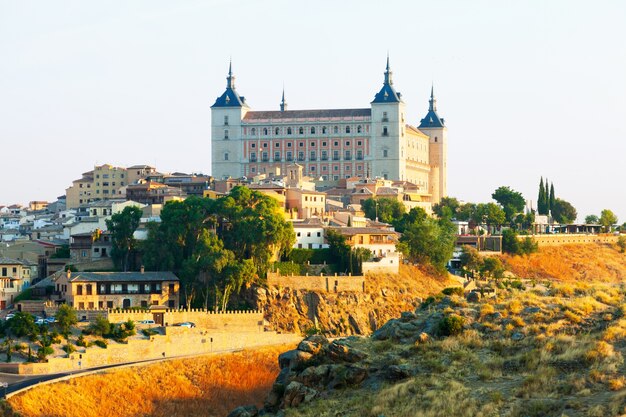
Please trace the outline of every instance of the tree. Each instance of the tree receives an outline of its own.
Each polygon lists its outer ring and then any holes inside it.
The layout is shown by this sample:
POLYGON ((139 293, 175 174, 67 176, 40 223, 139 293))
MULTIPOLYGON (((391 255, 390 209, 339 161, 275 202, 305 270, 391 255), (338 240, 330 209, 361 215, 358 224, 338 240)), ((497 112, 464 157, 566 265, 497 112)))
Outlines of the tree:
POLYGON ((75 309, 70 306, 66 304, 62 304, 59 308, 55 316, 58 325, 61 331, 65 338, 67 338, 70 332, 72 326, 74 326, 78 321, 78 317, 75 309))
POLYGON ((108 320, 102 316, 97 316, 94 322, 89 325, 89 330, 95 335, 102 336, 110 334, 112 326, 108 320))
POLYGON ((520 246, 517 233, 511 229, 505 229, 502 234, 502 248, 503 252, 513 254, 520 254, 520 246))
POLYGON ((477 224, 486 224, 489 230, 493 226, 501 226, 505 222, 506 218, 505 212, 501 207, 494 203, 490 203, 484 204, 480 203, 477 207, 475 212, 473 213, 472 218, 477 224))
POLYGON ((600 216, 599 222, 604 228, 606 232, 610 232, 613 225, 617 223, 618 222, 618 218, 617 217, 612 211, 608 209, 603 209, 600 216))
POLYGON ((549 195, 548 200, 548 206, 549 210, 553 210, 555 206, 556 202, 554 186, 553 183, 551 183, 549 195))
POLYGON ((588 224, 599 224, 600 220, 598 216, 592 214, 585 217, 585 223, 588 224))
POLYGON ((555 205, 552 209, 552 216, 558 223, 562 224, 566 224, 571 223, 575 220, 577 216, 577 212, 575 208, 568 202, 562 199, 556 198, 555 205))
POLYGON ((617 243, 619 250, 620 248, 620 253, 625 253, 626 251, 626 236, 622 235, 620 236, 619 237, 617 243))
POLYGON ((438 220, 430 217, 420 208, 413 208, 409 213, 405 215, 407 221, 403 222, 403 234, 398 245, 399 249, 407 259, 413 262, 428 263, 441 273, 446 272, 446 264, 452 256, 456 240, 455 229, 454 224, 447 218, 443 218, 438 220))
POLYGON ((368 198, 362 202, 362 208, 367 218, 374 220, 377 218, 382 222, 387 223, 391 223, 401 218, 406 211, 404 204, 396 199, 390 198, 368 198))
POLYGON ((537 202, 537 210, 538 214, 543 215, 547 215, 548 213, 548 209, 547 194, 546 190, 547 186, 547 182, 545 189, 544 186, 543 177, 541 177, 537 202))
POLYGON ((440 202, 433 206, 433 212, 440 218, 444 217, 446 214, 450 214, 452 218, 456 218, 461 205, 457 198, 451 197, 442 197, 440 202))
POLYGON ((504 272, 504 268, 499 258, 493 257, 486 257, 483 261, 483 265, 481 270, 481 274, 485 276, 490 277, 501 278, 504 272))
POLYGON ((483 260, 476 248, 467 245, 463 245, 462 250, 460 257, 460 262, 462 267, 472 273, 481 269, 483 262, 483 260))
POLYGON ((142 215, 142 210, 136 206, 127 206, 119 213, 112 215, 111 219, 106 219, 106 224, 108 229, 111 234, 112 248, 111 256, 116 266, 125 272, 129 270, 129 260, 130 254, 137 248, 137 243, 133 235, 139 226, 142 215))
POLYGON ((22 312, 17 312, 11 319, 7 320, 6 327, 7 332, 13 336, 18 338, 27 336, 32 339, 36 338, 37 334, 39 333, 39 329, 35 322, 34 317, 30 314, 22 312))
POLYGON ((474 217, 472 217, 476 211, 477 209, 477 205, 473 203, 467 203, 460 205, 458 209, 457 208, 456 216, 457 220, 464 221, 469 221, 474 217))
POLYGON ((506 221, 513 222, 515 215, 522 212, 525 206, 525 199, 521 193, 513 190, 507 186, 501 186, 492 194, 492 198, 500 204, 505 214, 506 221))

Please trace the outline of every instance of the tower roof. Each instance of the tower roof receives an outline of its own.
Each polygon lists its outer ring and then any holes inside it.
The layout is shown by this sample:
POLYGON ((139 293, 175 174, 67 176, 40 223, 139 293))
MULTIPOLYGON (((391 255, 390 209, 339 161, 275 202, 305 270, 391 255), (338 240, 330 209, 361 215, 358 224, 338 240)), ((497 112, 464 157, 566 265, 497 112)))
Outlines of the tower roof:
POLYGON ((220 96, 216 100, 212 107, 243 107, 248 105, 245 102, 245 98, 237 93, 235 86, 235 77, 232 73, 232 60, 229 65, 229 70, 227 78, 227 84, 225 92, 220 96))
POLYGON ((400 93, 396 92, 393 86, 392 73, 389 62, 389 56, 387 56, 387 62, 385 74, 384 83, 382 89, 376 94, 374 100, 370 103, 393 103, 402 102, 400 93))
POLYGON ((437 113, 436 100, 434 96, 434 88, 435 87, 431 86, 431 94, 429 102, 429 110, 426 116, 422 119, 420 123, 419 128, 437 128, 445 126, 444 119, 439 117, 437 113))

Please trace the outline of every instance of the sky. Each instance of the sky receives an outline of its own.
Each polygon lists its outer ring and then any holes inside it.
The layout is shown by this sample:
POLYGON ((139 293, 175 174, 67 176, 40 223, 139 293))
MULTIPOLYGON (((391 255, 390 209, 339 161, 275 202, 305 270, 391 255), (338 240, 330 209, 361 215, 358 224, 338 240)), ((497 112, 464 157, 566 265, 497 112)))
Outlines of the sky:
POLYGON ((386 57, 389 52, 395 86, 407 104, 408 122, 417 126, 426 113, 431 84, 435 87, 439 115, 445 118, 448 129, 448 194, 466 201, 488 202, 494 189, 505 184, 536 201, 540 176, 553 182, 557 196, 574 204, 580 219, 609 208, 626 221, 626 1, 383 1, 242 1, 62 1, 0 0, 0 205, 54 199, 95 164, 131 165, 148 163, 163 172, 210 172, 210 107, 225 88, 228 63, 231 58, 238 88, 253 110, 278 110, 283 84, 290 109, 366 108, 382 85, 386 57))

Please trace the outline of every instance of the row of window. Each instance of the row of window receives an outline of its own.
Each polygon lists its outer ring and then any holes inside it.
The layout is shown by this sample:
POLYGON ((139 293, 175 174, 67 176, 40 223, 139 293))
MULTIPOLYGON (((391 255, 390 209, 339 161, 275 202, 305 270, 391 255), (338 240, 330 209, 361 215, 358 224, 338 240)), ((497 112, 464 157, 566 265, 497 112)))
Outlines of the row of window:
MULTIPOLYGON (((309 170, 313 176, 314 175, 316 174, 317 168, 315 165, 311 165, 310 167, 309 165, 309 170)), ((323 172, 327 172, 330 170, 328 165, 322 165, 321 167, 321 171, 323 172)), ((337 173, 340 169, 339 165, 333 165, 331 170, 337 173)), ((360 165, 356 165, 356 171, 362 172, 364 168, 360 165)), ((250 171, 253 175, 257 173, 256 168, 257 167, 250 167, 250 171)), ((344 171, 351 171, 351 166, 349 165, 344 166, 344 171)), ((259 172, 263 171, 260 168, 259 172)))
MULTIPOLYGON (((386 137, 389 136, 389 131, 387 126, 383 126, 382 132, 382 136, 386 137)), ((225 128, 224 133, 224 139, 227 140, 229 139, 229 130, 225 128)), ((256 129, 252 127, 250 136, 256 137, 256 129)), ((291 128, 287 128, 287 135, 293 134, 291 128)), ((275 135, 278 136, 279 134, 279 128, 275 128, 275 135)), ((350 126, 346 126, 346 133, 350 133, 350 126)), ((361 133, 361 126, 358 126, 357 133, 361 133)), ((402 130, 402 135, 404 138, 404 130, 402 130)), ((264 136, 267 136, 267 133, 264 133, 264 136)), ((265 131, 268 129, 266 128, 263 130, 265 131)), ((314 127, 310 128, 314 130, 314 127)), ((300 134, 304 134, 302 131, 300 134)), ((337 130, 335 133, 338 134, 337 130)))
MULTIPOLYGON (((114 173, 110 175, 108 174, 102 174, 102 178, 105 179, 112 178, 116 178, 116 174, 114 173)), ((120 173, 120 178, 124 178, 124 173, 120 173)), ((100 178, 100 174, 96 174, 96 178, 100 178)))
MULTIPOLYGON (((360 141, 356 141, 356 146, 358 147, 363 146, 363 141, 358 140, 360 141)), ((334 147, 340 147, 340 141, 334 141, 333 144, 334 147)), ((268 148, 269 146, 268 142, 264 142, 260 145, 264 148, 268 148)), ((274 148, 280 148, 281 142, 274 142, 274 148)), ((302 149, 305 145, 305 142, 298 142, 298 147, 302 149)), ((321 141, 321 147, 326 147, 329 143, 325 141, 321 141)), ((351 147, 351 142, 349 141, 345 141, 345 147, 351 147)), ((287 141, 286 146, 288 148, 292 148, 292 143, 287 141)), ((316 147, 316 142, 310 142, 310 147, 316 147)), ((252 148, 256 148, 256 143, 251 143, 250 146, 252 148)))
MULTIPOLYGON (((326 161, 330 159, 328 151, 322 150, 319 155, 321 161, 326 161)), ((260 162, 269 162, 269 153, 265 151, 260 153, 260 162)), ((353 154, 351 150, 345 150, 343 156, 343 160, 352 160, 353 154)), ((290 151, 286 151, 284 157, 287 162, 294 161, 294 154, 290 151)), ((275 151, 273 157, 273 162, 278 162, 282 161, 282 156, 280 151, 275 151)), ((341 159, 339 150, 334 150, 332 153, 332 160, 337 161, 341 159)), ((297 151, 297 161, 305 161, 305 151, 297 151)), ((317 151, 310 151, 308 156, 310 161, 317 161, 317 151)), ((257 162, 257 152, 253 151, 250 154, 250 162, 257 162)), ((363 150, 357 150, 355 158, 357 160, 363 160, 363 150)))
MULTIPOLYGON (((271 132, 270 128, 265 127, 259 129, 263 136, 268 136, 271 132)), ((292 127, 285 127, 287 128, 282 128, 286 135, 292 135, 294 130, 292 127)), ((348 125, 342 130, 347 134, 353 133, 353 126, 348 125)), ((311 126, 308 130, 308 134, 314 135, 318 132, 315 126, 311 126)), ((360 135, 364 130, 362 125, 357 125, 355 132, 360 135)), ((305 135, 305 127, 298 127, 297 131, 299 135, 305 135)), ((274 127, 274 135, 277 136, 281 134, 281 127, 274 127)), ((257 136, 257 128, 253 127, 250 130, 250 136, 257 136)), ((328 134, 328 127, 324 125, 321 129, 321 134, 328 134)), ((339 126, 334 126, 332 130, 334 134, 339 134, 340 131, 339 126)))

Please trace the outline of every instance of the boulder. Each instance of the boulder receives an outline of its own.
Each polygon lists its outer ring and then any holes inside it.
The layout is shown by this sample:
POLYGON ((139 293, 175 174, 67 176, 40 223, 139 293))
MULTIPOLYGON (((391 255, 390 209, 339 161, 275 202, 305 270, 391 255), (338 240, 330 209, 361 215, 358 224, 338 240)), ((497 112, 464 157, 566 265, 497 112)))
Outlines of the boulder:
POLYGON ((249 406, 244 406, 238 407, 235 409, 230 413, 229 413, 227 417, 257 417, 258 415, 258 410, 256 406, 252 405, 247 405, 249 406))
POLYGON ((400 321, 405 322, 409 322, 417 319, 417 317, 415 313, 406 311, 401 313, 400 321))
POLYGON ((516 332, 512 334, 511 339, 514 341, 519 341, 523 339, 524 339, 525 335, 524 334, 519 332, 516 332))
POLYGON ((300 404, 309 402, 313 399, 318 395, 317 391, 308 387, 301 383, 296 381, 292 381, 287 386, 283 398, 283 404, 285 408, 290 407, 298 407, 300 404))
POLYGON ((384 375, 386 380, 393 381, 397 381, 408 378, 412 374, 412 370, 406 365, 390 365, 386 370, 384 375))
POLYGON ((344 344, 338 343, 338 341, 334 341, 329 345, 327 355, 329 359, 335 362, 347 362, 354 363, 362 360, 367 357, 367 354, 356 349, 350 347, 344 344))
POLYGON ((330 374, 332 367, 332 365, 325 364, 327 365, 311 366, 307 368, 296 377, 296 381, 300 382, 309 387, 317 388, 321 388, 325 387, 328 383, 330 379, 330 374))
POLYGON ((330 370, 329 375, 331 379, 327 387, 329 389, 342 388, 357 385, 364 381, 368 375, 368 370, 362 367, 351 365, 333 365, 330 370))
POLYGON ((319 353, 321 349, 329 344, 328 340, 324 336, 320 335, 313 335, 308 337, 301 341, 297 348, 297 350, 313 354, 319 353))
POLYGON ((302 366, 314 355, 310 353, 295 349, 280 354, 278 359, 281 370, 285 369, 293 370, 302 366))
POLYGON ((468 302, 479 302, 481 298, 481 294, 480 293, 476 291, 473 291, 468 293, 466 298, 468 302))

